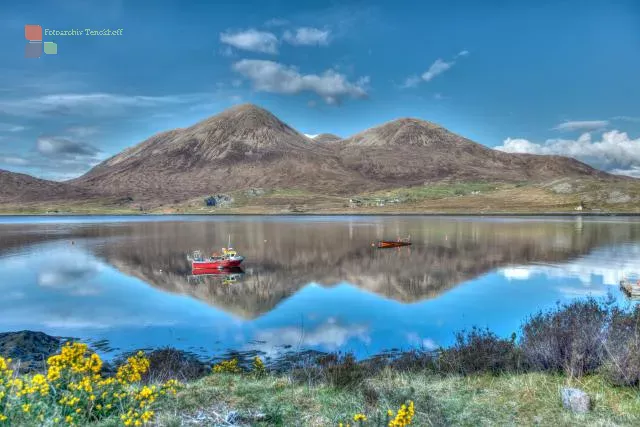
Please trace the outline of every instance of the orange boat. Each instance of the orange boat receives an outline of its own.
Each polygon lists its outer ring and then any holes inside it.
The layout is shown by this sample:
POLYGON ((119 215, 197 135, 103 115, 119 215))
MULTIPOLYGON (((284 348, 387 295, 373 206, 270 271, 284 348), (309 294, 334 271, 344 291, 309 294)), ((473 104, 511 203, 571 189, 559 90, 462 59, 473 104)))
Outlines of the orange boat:
POLYGON ((410 238, 411 237, 407 237, 409 238, 403 239, 398 238, 397 240, 393 241, 383 240, 379 241, 376 243, 372 243, 372 246, 379 248, 393 248, 407 246, 411 245, 410 238))

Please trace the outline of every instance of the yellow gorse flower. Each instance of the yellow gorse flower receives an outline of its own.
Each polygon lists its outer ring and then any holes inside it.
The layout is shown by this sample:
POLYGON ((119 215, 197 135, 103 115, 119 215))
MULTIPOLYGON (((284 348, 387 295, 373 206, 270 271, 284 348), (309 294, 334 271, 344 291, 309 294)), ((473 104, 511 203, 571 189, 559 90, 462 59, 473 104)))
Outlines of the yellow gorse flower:
POLYGON ((362 414, 363 413, 358 413, 353 416, 353 420, 356 422, 361 421, 366 421, 367 419, 366 415, 362 414))
MULTIPOLYGON (((413 401, 409 401, 409 405, 403 404, 394 418, 389 421, 388 427, 403 427, 407 426, 411 424, 415 413, 413 401)), ((388 416, 393 416, 393 413, 390 409, 388 412, 388 416)))
POLYGON ((115 377, 103 377, 101 372, 103 363, 99 355, 91 352, 86 344, 78 343, 68 343, 63 346, 58 354, 53 355, 47 359, 47 372, 43 374, 17 376, 10 368, 11 360, 0 357, 0 424, 42 425, 50 412, 58 416, 50 418, 52 424, 82 425, 114 416, 121 415, 122 425, 141 426, 153 421, 155 404, 160 395, 175 395, 182 384, 175 380, 170 380, 160 385, 140 385, 141 378, 149 370, 149 361, 142 351, 128 358, 126 362, 118 368, 115 377), (46 413, 41 410, 44 406, 48 409, 46 413))
POLYGON ((227 361, 223 361, 213 366, 213 372, 218 373, 241 373, 242 369, 238 365, 238 361, 235 357, 234 359, 227 361))

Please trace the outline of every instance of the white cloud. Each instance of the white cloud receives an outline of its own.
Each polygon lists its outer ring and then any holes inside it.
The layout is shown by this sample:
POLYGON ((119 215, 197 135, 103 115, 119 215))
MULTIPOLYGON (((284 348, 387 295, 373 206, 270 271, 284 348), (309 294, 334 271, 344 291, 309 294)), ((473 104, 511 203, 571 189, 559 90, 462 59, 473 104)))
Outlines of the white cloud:
POLYGON ((303 134, 307 137, 313 139, 319 135, 320 134, 303 134))
POLYGON ((614 173, 633 176, 637 175, 640 167, 640 138, 634 139, 630 138, 627 133, 616 130, 603 132, 599 141, 593 141, 590 133, 584 133, 577 140, 563 139, 550 139, 542 143, 535 143, 525 139, 517 139, 507 138, 501 145, 494 148, 505 152, 568 156, 581 160, 594 166, 614 173))
POLYGON ((21 157, 15 156, 0 156, 0 164, 3 164, 15 166, 25 166, 29 164, 28 160, 21 157))
POLYGON ((251 29, 242 31, 221 33, 220 36, 220 41, 224 43, 239 49, 256 52, 272 54, 278 54, 278 39, 273 33, 251 29))
POLYGON ((36 146, 37 151, 41 154, 48 157, 68 156, 91 157, 96 155, 100 152, 88 143, 75 141, 59 137, 52 137, 42 136, 37 139, 36 146))
POLYGON ((127 108, 156 107, 168 105, 194 102, 202 98, 202 94, 159 96, 127 95, 104 93, 68 93, 66 94, 56 94, 25 98, 0 100, 0 110, 8 114, 20 116, 63 115, 87 115, 120 113, 127 108))
POLYGON ((403 88, 411 88, 415 87, 421 82, 421 78, 419 76, 414 75, 410 76, 409 76, 401 86, 403 88))
POLYGON ((234 64, 233 69, 251 81, 255 90, 283 94, 298 94, 302 92, 311 92, 317 94, 328 104, 339 104, 344 97, 363 98, 367 96, 366 86, 369 81, 369 77, 363 77, 354 82, 350 82, 346 76, 330 69, 319 75, 315 74, 302 74, 294 67, 284 65, 276 62, 265 60, 254 60, 244 59, 234 64))
POLYGON ((590 121, 566 121, 554 127, 553 130, 568 131, 594 131, 602 129, 609 125, 609 121, 605 120, 594 120, 590 121))
POLYGON ((437 349, 440 347, 433 339, 420 337, 417 333, 412 332, 407 334, 407 340, 411 346, 416 347, 421 350, 426 351, 432 351, 437 349))
POLYGON ((610 247, 600 248, 587 255, 563 264, 521 266, 505 268, 497 271, 509 280, 527 280, 535 276, 540 275, 559 280, 562 284, 568 279, 576 279, 589 291, 600 291, 595 287, 599 283, 608 286, 618 286, 621 279, 637 274, 640 268, 640 245, 631 244, 621 247, 610 247))
POLYGON ((0 123, 0 132, 12 132, 10 133, 20 132, 28 129, 24 126, 7 123, 0 123))
POLYGON ((287 30, 283 35, 283 40, 293 45, 328 45, 329 43, 330 30, 322 30, 317 28, 307 27, 299 27, 294 32, 287 30))
POLYGON ((456 63, 455 59, 462 57, 468 56, 470 52, 467 50, 463 50, 454 56, 453 60, 449 61, 446 61, 440 58, 436 59, 431 65, 428 70, 424 72, 421 76, 412 75, 407 78, 401 88, 407 88, 416 87, 421 81, 429 82, 439 75, 445 72, 454 66, 456 63))
POLYGON ((345 325, 338 323, 334 318, 328 318, 325 322, 318 325, 312 329, 305 329, 294 327, 287 327, 263 330, 257 332, 253 339, 257 342, 265 344, 252 345, 253 349, 258 349, 270 355, 276 355, 280 349, 290 347, 298 348, 299 347, 304 348, 313 347, 320 348, 324 351, 335 351, 345 346, 350 340, 355 339, 368 345, 371 341, 368 327, 364 325, 345 325))
POLYGON ((444 61, 441 59, 437 59, 430 67, 426 72, 421 75, 422 79, 427 82, 432 80, 432 79, 450 69, 455 63, 454 61, 448 62, 444 61))
POLYGON ((67 129, 66 132, 79 138, 83 138, 94 135, 94 134, 98 133, 98 127, 94 126, 72 126, 67 129))
POLYGON ((508 267, 501 270, 501 274, 510 281, 513 280, 528 280, 532 273, 531 268, 527 267, 508 267))

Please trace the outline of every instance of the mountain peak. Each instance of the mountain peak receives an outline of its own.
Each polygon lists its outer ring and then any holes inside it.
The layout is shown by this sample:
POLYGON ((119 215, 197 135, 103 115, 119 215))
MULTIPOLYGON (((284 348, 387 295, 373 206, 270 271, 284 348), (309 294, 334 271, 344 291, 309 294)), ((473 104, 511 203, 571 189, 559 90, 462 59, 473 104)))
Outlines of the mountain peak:
POLYGON ((414 118, 400 118, 385 123, 355 135, 345 140, 345 144, 354 145, 381 146, 398 144, 407 145, 430 145, 439 141, 448 140, 455 135, 438 125, 431 122, 414 118))

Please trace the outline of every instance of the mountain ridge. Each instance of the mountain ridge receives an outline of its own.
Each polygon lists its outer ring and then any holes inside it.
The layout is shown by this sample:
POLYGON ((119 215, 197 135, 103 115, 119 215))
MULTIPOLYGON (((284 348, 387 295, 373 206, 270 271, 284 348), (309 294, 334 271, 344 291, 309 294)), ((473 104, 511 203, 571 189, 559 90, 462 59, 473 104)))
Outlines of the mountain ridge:
POLYGON ((406 117, 392 120, 343 139, 331 134, 318 134, 312 140, 262 107, 251 104, 240 104, 186 127, 160 132, 98 164, 82 176, 60 183, 33 178, 31 182, 23 177, 2 178, 11 189, 0 191, 0 200, 20 201, 20 189, 30 188, 26 199, 80 197, 89 193, 117 197, 133 198, 157 204, 177 202, 208 194, 255 188, 298 189, 317 194, 346 195, 439 182, 474 181, 509 182, 542 182, 567 177, 592 178, 616 181, 632 179, 608 174, 570 157, 507 153, 487 147, 456 134, 437 124, 421 119, 406 117))

